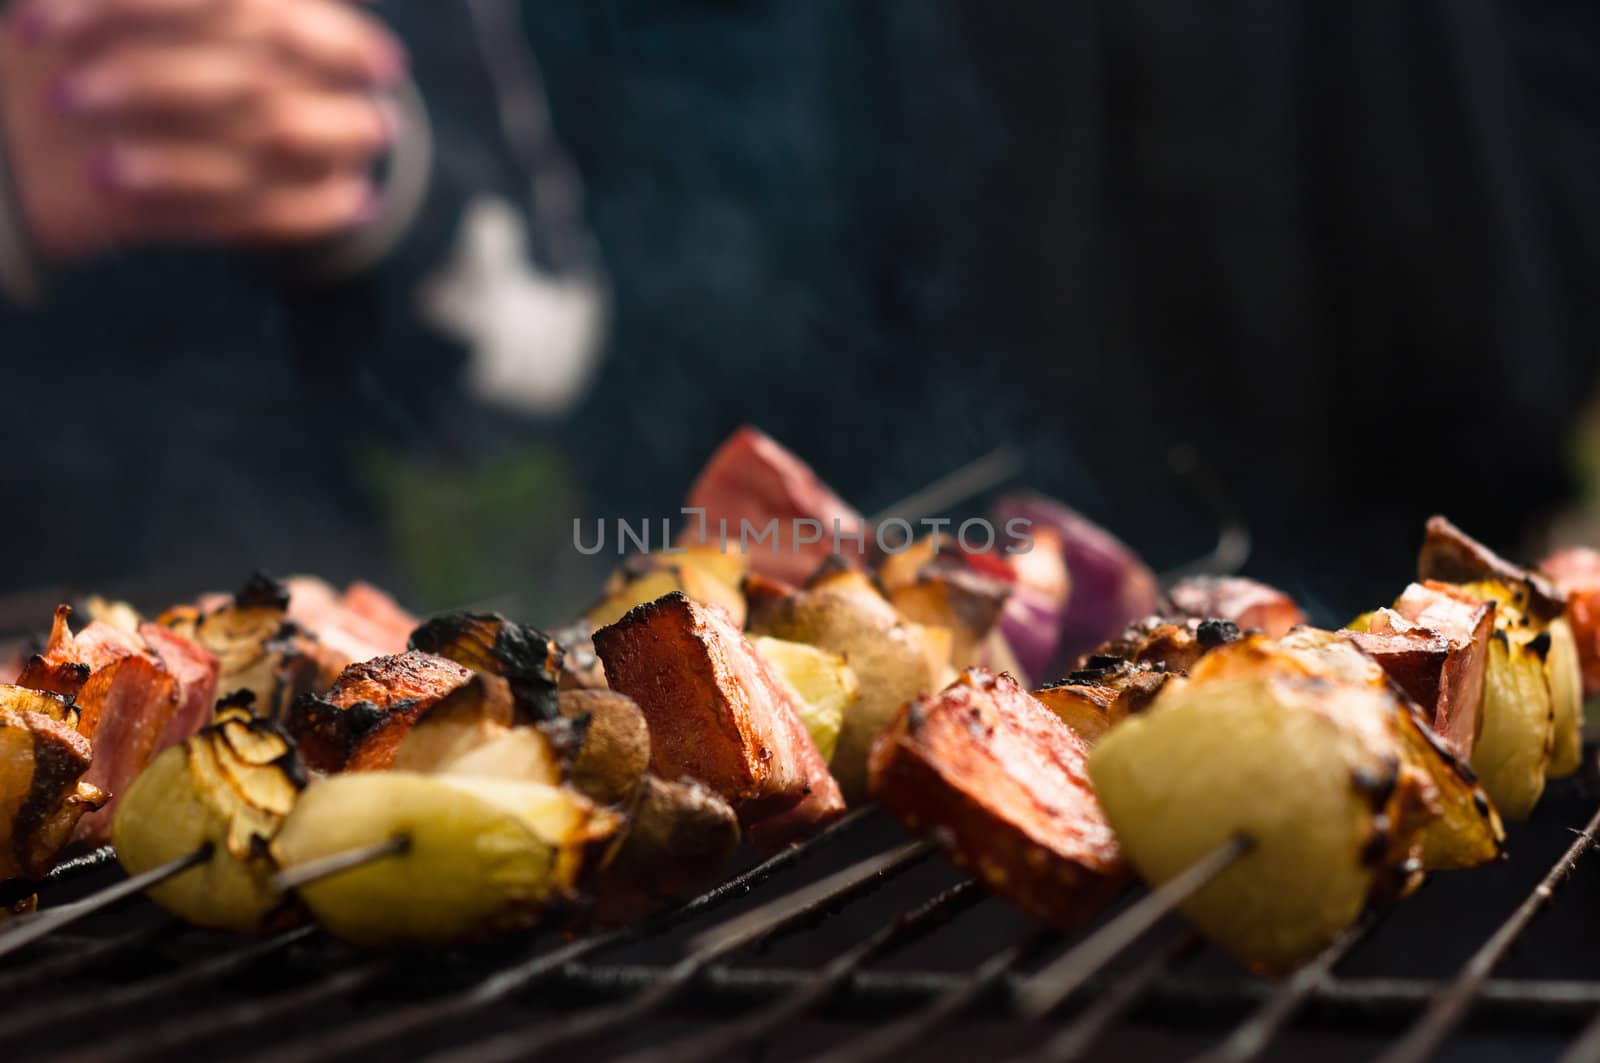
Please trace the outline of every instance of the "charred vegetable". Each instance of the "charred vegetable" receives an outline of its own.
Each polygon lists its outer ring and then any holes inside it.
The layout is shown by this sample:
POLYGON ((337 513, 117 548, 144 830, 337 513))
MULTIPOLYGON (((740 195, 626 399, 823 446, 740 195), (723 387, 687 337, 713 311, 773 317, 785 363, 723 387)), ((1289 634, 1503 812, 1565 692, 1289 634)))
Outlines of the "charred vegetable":
POLYGON ((694 546, 635 556, 614 573, 607 585, 604 598, 588 612, 586 619, 595 629, 614 623, 632 609, 675 591, 703 604, 717 604, 726 609, 737 625, 744 626, 745 602, 739 588, 746 571, 746 556, 736 550, 723 552, 713 546, 694 546))
POLYGON ((451 660, 472 670, 507 680, 522 722, 548 720, 556 716, 563 652, 554 639, 532 628, 513 622, 498 614, 453 612, 429 619, 412 633, 409 648, 451 660))
POLYGON ((449 693, 469 680, 473 674, 466 667, 444 658, 413 650, 401 655, 377 658, 348 667, 326 695, 303 694, 290 708, 283 726, 297 743, 308 767, 324 772, 385 770, 393 766, 400 744, 419 718, 449 693))
POLYGON ((72 837, 83 815, 104 804, 109 795, 83 780, 91 764, 91 743, 77 732, 78 711, 69 697, 12 686, 0 686, 0 839, 0 881, 16 878, 40 878, 49 871, 72 837))
POLYGON ((267 850, 305 783, 300 763, 289 740, 273 725, 238 706, 220 709, 215 722, 184 743, 162 753, 136 780, 118 809, 111 834, 120 863, 132 876, 210 846, 208 861, 148 891, 150 898, 196 926, 254 933, 289 916, 282 897, 268 883, 276 868, 267 850))
POLYGON ((620 693, 609 691, 574 691, 561 694, 559 712, 575 724, 575 749, 571 758, 568 781, 575 789, 597 803, 611 805, 626 805, 634 799, 649 769, 651 752, 650 735, 646 718, 632 699, 620 693))
POLYGON ((627 825, 607 857, 594 888, 594 918, 603 923, 626 922, 670 904, 695 897, 719 879, 738 846, 740 835, 737 817, 729 804, 703 785, 688 779, 671 782, 652 776, 644 776, 629 810, 627 825))
POLYGON ((911 830, 939 838, 956 864, 971 871, 987 888, 1034 915, 1057 926, 1071 927, 1096 911, 1126 879, 1126 869, 1083 767, 1088 746, 1052 713, 1024 692, 1011 678, 972 669, 939 694, 908 703, 872 749, 871 796, 911 830))
POLYGON ((581 876, 591 869, 618 826, 618 817, 561 786, 464 776, 385 772, 341 775, 320 780, 306 790, 272 843, 272 852, 283 868, 400 838, 406 848, 392 856, 307 884, 298 891, 319 922, 333 934, 361 945, 433 944, 486 936, 532 924, 549 906, 575 897, 581 876))
POLYGON ((1051 710, 1089 744, 1093 745, 1109 730, 1128 716, 1144 709, 1176 674, 1160 667, 1116 657, 1090 656, 1082 667, 1059 682, 1047 685, 1034 692, 1034 697, 1051 710))
POLYGON ((1129 860, 1150 883, 1163 883, 1242 833, 1254 840, 1254 849, 1184 904, 1184 911, 1204 933, 1246 962, 1274 972, 1290 968, 1323 948, 1373 900, 1400 891, 1420 866, 1420 833, 1435 792, 1427 775, 1409 764, 1402 720, 1393 697, 1372 686, 1311 674, 1293 658, 1262 638, 1252 638, 1214 651, 1201 663, 1206 672, 1166 687, 1146 712, 1131 718, 1102 739, 1088 759, 1096 793, 1129 860))

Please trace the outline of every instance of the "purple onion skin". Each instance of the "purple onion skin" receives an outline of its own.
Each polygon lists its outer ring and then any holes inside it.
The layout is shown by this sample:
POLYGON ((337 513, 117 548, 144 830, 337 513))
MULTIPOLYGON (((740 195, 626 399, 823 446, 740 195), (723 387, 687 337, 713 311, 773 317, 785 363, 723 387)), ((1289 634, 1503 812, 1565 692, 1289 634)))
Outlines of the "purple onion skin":
POLYGON ((1020 584, 1007 599, 1000 618, 1000 629, 1018 664, 1031 679, 1049 675, 1059 647, 1064 609, 1060 604, 1046 599, 1020 584))
MULTIPOLYGON (((1064 615, 1060 617, 1057 646, 1047 665, 1033 674, 1040 683, 1060 676, 1071 670, 1082 656, 1121 631, 1131 622, 1157 612, 1160 591, 1154 573, 1124 544, 1102 528, 1059 503, 1037 494, 1013 494, 1000 499, 994 516, 1001 528, 1015 518, 1057 531, 1061 538, 1065 561, 1071 581, 1071 592, 1064 615)), ((1007 633, 1021 658, 1020 637, 1007 629, 1007 633)))

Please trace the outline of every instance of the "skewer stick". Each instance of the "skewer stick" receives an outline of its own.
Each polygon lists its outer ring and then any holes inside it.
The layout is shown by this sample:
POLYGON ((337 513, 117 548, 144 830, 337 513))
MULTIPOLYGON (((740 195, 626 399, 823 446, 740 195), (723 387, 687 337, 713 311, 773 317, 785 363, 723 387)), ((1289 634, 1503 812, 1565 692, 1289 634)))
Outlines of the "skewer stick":
POLYGON ((984 492, 1002 484, 1018 475, 1024 465, 1021 453, 1013 447, 1002 446, 959 468, 912 494, 901 499, 869 518, 869 523, 881 523, 894 517, 914 521, 950 510, 984 492))
POLYGON ((1027 981, 1016 991, 1016 1009, 1026 1018, 1039 1020, 1081 987, 1102 968, 1158 922, 1251 850, 1255 840, 1241 833, 1136 902, 1027 981))
POLYGON ((412 841, 408 835, 397 835, 384 841, 339 852, 280 871, 269 880, 272 888, 279 892, 286 892, 408 851, 412 841))
POLYGON ((210 859, 214 848, 208 843, 199 849, 167 863, 108 887, 78 901, 34 914, 16 922, 9 928, 0 931, 0 959, 57 931, 111 906, 131 896, 168 880, 210 859))

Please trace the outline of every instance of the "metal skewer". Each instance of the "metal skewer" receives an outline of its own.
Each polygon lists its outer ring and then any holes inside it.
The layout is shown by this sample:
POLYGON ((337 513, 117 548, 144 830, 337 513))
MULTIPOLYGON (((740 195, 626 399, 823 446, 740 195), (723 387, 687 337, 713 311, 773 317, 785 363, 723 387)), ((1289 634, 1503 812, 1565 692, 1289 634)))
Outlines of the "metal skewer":
POLYGON ((383 841, 339 852, 280 871, 270 879, 270 884, 276 891, 285 893, 298 888, 408 851, 412 843, 409 836, 397 835, 383 841))
POLYGON ((0 959, 53 933, 209 860, 214 849, 208 842, 198 850, 101 890, 78 901, 22 918, 0 932, 0 959))

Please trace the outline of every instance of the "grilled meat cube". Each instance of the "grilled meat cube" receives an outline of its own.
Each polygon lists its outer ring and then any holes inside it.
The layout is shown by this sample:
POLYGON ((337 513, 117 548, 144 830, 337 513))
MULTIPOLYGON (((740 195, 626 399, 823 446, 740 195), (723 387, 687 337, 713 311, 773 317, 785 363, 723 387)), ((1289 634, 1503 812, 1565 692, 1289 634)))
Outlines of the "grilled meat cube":
POLYGON ((432 617, 410 634, 410 648, 450 659, 475 671, 504 678, 510 684, 521 723, 553 719, 558 715, 557 697, 560 683, 563 651, 554 639, 532 628, 512 622, 499 614, 458 612, 432 617))
POLYGON ((1572 629, 1581 666, 1584 697, 1593 697, 1600 693, 1600 551, 1585 547, 1574 547, 1557 551, 1542 561, 1540 568, 1568 598, 1566 617, 1572 629))
POLYGON ((402 652, 416 621, 381 591, 366 584, 353 584, 342 593, 320 578, 294 575, 282 584, 288 594, 287 619, 314 637, 319 644, 342 660, 340 668, 349 663, 402 652))
POLYGON ((1085 772, 1086 743, 1009 677, 972 669, 940 693, 909 702, 874 745, 870 762, 870 787, 873 798, 912 831, 937 838, 954 862, 977 877, 988 889, 1053 926, 1071 927, 1095 912, 1126 880, 1126 867, 1085 772))
POLYGON ((682 539, 685 545, 720 543, 721 522, 725 521, 730 536, 738 539, 743 521, 757 534, 763 534, 770 523, 775 524, 776 534, 770 548, 754 547, 748 553, 753 573, 793 583, 801 582, 832 553, 832 536, 836 526, 848 535, 866 531, 864 518, 823 484, 804 462, 756 428, 742 427, 715 451, 689 491, 686 507, 704 510, 704 523, 692 520, 682 539), (821 532, 817 543, 797 542, 795 520, 815 520, 821 532))
POLYGON ((1167 592, 1168 611, 1176 616, 1199 619, 1217 618, 1231 620, 1244 630, 1258 630, 1273 638, 1284 636, 1293 628, 1306 622, 1305 615, 1294 601, 1280 590, 1254 580, 1238 577, 1207 577, 1183 579, 1167 592))
POLYGON ((196 643, 158 624, 146 622, 138 626, 138 634, 161 659, 176 684, 177 706, 159 743, 164 749, 186 740, 212 721, 219 667, 216 656, 196 643))
POLYGON ((844 810, 844 800, 813 742, 770 667, 720 607, 701 605, 676 591, 595 632, 594 641, 612 688, 633 698, 649 722, 652 771, 664 778, 690 777, 703 783, 731 803, 756 844, 780 844, 837 816, 844 810))
POLYGON ((1069 674, 1064 680, 1044 686, 1033 692, 1034 697, 1052 711, 1089 744, 1093 745, 1109 730, 1128 716, 1143 710, 1176 674, 1155 666, 1121 659, 1113 659, 1069 674))
POLYGON ((72 613, 71 607, 64 604, 56 607, 51 630, 45 648, 27 659, 17 677, 17 685, 40 691, 44 691, 67 696, 77 696, 89 678, 90 667, 79 656, 69 624, 72 613))
POLYGON ((440 700, 472 677, 472 671, 453 661, 417 650, 381 658, 349 666, 326 695, 304 694, 293 703, 284 722, 285 729, 297 743, 307 766, 321 772, 386 770, 392 766, 400 743, 418 718, 440 700))
POLYGON ((49 871, 72 838, 83 815, 103 805, 109 795, 84 779, 91 765, 91 743, 74 729, 78 718, 69 698, 5 685, 0 688, 0 881, 15 878, 39 879, 49 871))
POLYGON ((1554 582, 1542 574, 1507 561, 1464 533, 1445 518, 1437 515, 1428 520, 1418 562, 1418 578, 1456 584, 1495 580, 1524 585, 1527 592, 1525 607, 1531 617, 1540 622, 1546 623, 1564 614, 1567 604, 1565 595, 1554 582))
POLYGON ((1463 759, 1471 756, 1479 725, 1479 715, 1488 656, 1488 642, 1495 623, 1495 604, 1461 593, 1444 584, 1413 584, 1397 598, 1392 612, 1380 611, 1381 622, 1368 625, 1368 630, 1376 634, 1402 630, 1407 623, 1429 631, 1446 640, 1450 647, 1437 679, 1437 697, 1432 701, 1407 689, 1428 714, 1434 729, 1463 759))

